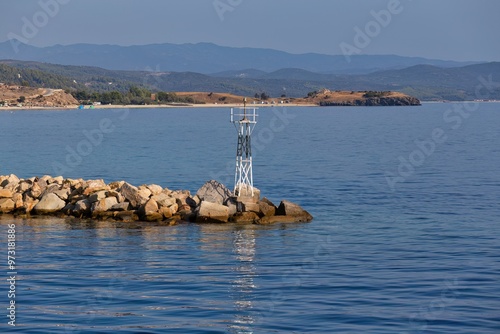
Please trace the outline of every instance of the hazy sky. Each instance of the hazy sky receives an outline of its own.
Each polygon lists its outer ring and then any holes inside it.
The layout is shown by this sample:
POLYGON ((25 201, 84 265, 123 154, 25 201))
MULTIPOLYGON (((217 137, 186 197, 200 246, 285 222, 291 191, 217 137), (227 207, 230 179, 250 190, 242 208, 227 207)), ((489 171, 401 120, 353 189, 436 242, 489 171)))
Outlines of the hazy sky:
POLYGON ((186 43, 209 42, 227 46, 271 48, 296 53, 307 53, 342 54, 342 49, 361 54, 392 54, 454 60, 477 60, 500 61, 500 18, 500 0, 141 0, 0 0, 0 42, 18 35, 23 42, 37 46, 84 43, 128 45, 158 43, 186 43), (377 23, 373 13, 380 13, 377 23))

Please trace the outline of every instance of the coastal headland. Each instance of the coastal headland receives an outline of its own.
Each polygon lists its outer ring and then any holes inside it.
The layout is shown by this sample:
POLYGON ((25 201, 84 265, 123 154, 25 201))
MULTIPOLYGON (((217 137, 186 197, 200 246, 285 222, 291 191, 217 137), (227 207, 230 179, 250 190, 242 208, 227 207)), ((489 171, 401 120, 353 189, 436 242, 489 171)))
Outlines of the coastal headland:
MULTIPOLYGON (((104 103, 99 101, 83 100, 75 98, 70 92, 59 89, 37 88, 0 84, 0 110, 33 109, 71 109, 132 108, 202 107, 242 107, 245 97, 228 93, 208 92, 187 92, 151 93, 146 102, 131 104, 104 103), (166 100, 173 100, 176 102, 166 102, 166 100), (160 97, 166 97, 163 101, 160 97)), ((388 92, 364 91, 359 92, 351 91, 331 91, 327 89, 310 92, 307 96, 298 98, 282 96, 281 97, 257 96, 246 98, 248 105, 263 107, 282 106, 391 106, 410 106, 421 105, 419 100, 403 93, 387 91, 388 92)))
POLYGON ((19 217, 50 216, 130 222, 144 222, 163 221, 173 225, 183 222, 261 224, 310 222, 313 218, 309 213, 295 203, 285 200, 276 205, 266 198, 261 198, 259 189, 242 189, 237 195, 216 180, 207 181, 194 195, 187 190, 171 190, 154 184, 135 186, 123 181, 112 182, 107 184, 102 180, 88 180, 46 176, 21 179, 12 173, 11 175, 0 176, 0 219, 5 215, 13 215, 19 217))

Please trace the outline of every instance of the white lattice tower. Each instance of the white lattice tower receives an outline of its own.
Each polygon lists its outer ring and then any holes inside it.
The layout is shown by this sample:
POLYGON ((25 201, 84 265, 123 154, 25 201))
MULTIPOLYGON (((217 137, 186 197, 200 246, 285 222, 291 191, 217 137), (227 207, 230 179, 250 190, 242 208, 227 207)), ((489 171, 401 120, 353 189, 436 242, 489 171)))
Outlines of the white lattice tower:
POLYGON ((254 128, 257 122, 257 116, 256 112, 257 108, 252 108, 251 112, 247 114, 246 102, 246 98, 244 101, 244 107, 239 109, 240 113, 235 114, 233 108, 231 110, 231 120, 238 132, 238 138, 236 160, 235 176, 234 195, 239 196, 245 195, 254 196, 253 181, 252 159, 251 142, 251 136, 254 128))

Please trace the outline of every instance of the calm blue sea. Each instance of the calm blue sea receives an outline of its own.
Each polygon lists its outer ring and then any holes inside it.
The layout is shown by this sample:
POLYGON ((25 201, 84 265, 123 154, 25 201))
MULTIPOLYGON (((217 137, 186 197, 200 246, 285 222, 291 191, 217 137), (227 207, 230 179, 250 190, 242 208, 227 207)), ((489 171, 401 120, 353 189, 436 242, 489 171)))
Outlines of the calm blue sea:
MULTIPOLYGON (((185 224, 172 227, 154 224, 67 221, 60 219, 1 220, 1 253, 0 332, 5 333, 462 333, 500 333, 500 103, 464 104, 439 103, 413 107, 262 108, 254 135, 254 184, 271 200, 289 199, 302 205, 316 218, 311 224, 255 226, 185 224), (7 224, 16 224, 17 253, 16 328, 7 325, 7 224)), ((72 178, 124 180, 136 185, 156 183, 168 188, 195 191, 206 181, 214 178, 232 187, 237 135, 226 109, 172 109, 31 111, 0 112, 0 175, 13 173, 23 177, 61 174, 72 178)))

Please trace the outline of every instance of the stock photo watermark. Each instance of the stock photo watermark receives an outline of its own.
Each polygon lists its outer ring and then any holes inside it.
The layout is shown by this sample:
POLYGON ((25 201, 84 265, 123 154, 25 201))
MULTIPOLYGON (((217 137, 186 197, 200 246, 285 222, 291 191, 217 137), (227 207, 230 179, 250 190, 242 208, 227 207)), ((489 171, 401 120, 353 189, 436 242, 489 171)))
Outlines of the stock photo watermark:
POLYGON ((9 224, 7 232, 7 258, 7 274, 6 272, 7 279, 6 279, 8 287, 7 294, 8 299, 7 316, 8 320, 7 322, 9 326, 16 327, 16 283, 17 279, 16 254, 16 224, 9 224))
MULTIPOLYGON (((67 154, 65 156, 64 162, 56 161, 52 163, 52 167, 56 175, 63 175, 71 171, 83 163, 85 157, 86 157, 93 153, 95 149, 101 145, 106 136, 114 132, 116 128, 115 122, 109 118, 101 118, 97 127, 91 130, 83 130, 82 134, 84 138, 77 143, 75 147, 68 145, 65 148, 67 154)), ((129 109, 116 109, 114 113, 121 113, 118 117, 118 121, 124 121, 129 115, 129 109)))
POLYGON ((22 44, 27 44, 39 34, 40 30, 47 26, 52 19, 58 15, 63 5, 67 5, 72 0, 42 0, 38 1, 39 10, 37 11, 30 17, 24 16, 20 19, 22 23, 19 34, 11 31, 7 35, 7 37, 10 42, 13 49, 16 54, 20 52, 19 47, 22 44))
MULTIPOLYGON (((339 46, 343 55, 348 63, 352 61, 351 56, 361 54, 361 52, 371 44, 373 40, 379 36, 383 31, 386 28, 392 23, 394 17, 402 13, 404 8, 400 0, 389 0, 385 9, 379 10, 380 11, 371 10, 370 14, 373 19, 367 22, 363 27, 355 26, 354 29, 355 34, 351 43, 341 42, 339 46)), ((405 0, 409 2, 413 0, 405 0)))
MULTIPOLYGON (((477 111, 480 107, 479 102, 475 101, 466 102, 454 104, 443 113, 443 121, 449 129, 445 131, 444 127, 437 127, 432 130, 427 138, 423 140, 416 139, 414 142, 415 149, 406 156, 400 155, 398 158, 399 164, 397 168, 397 172, 392 172, 386 171, 385 175, 386 181, 391 190, 396 191, 397 183, 403 183, 416 173, 417 168, 422 167, 429 157, 434 154, 438 146, 444 144, 449 138, 448 134, 450 130, 456 131, 461 128, 464 122, 471 116, 471 112, 477 111)), ((495 90, 500 89, 500 83, 493 81, 492 74, 486 78, 482 76, 478 78, 479 82, 475 90, 475 95, 477 100, 487 100, 495 90)))
POLYGON ((239 6, 243 3, 243 0, 214 0, 213 3, 214 10, 215 10, 220 20, 223 21, 225 20, 225 14, 229 12, 232 12, 239 6))

